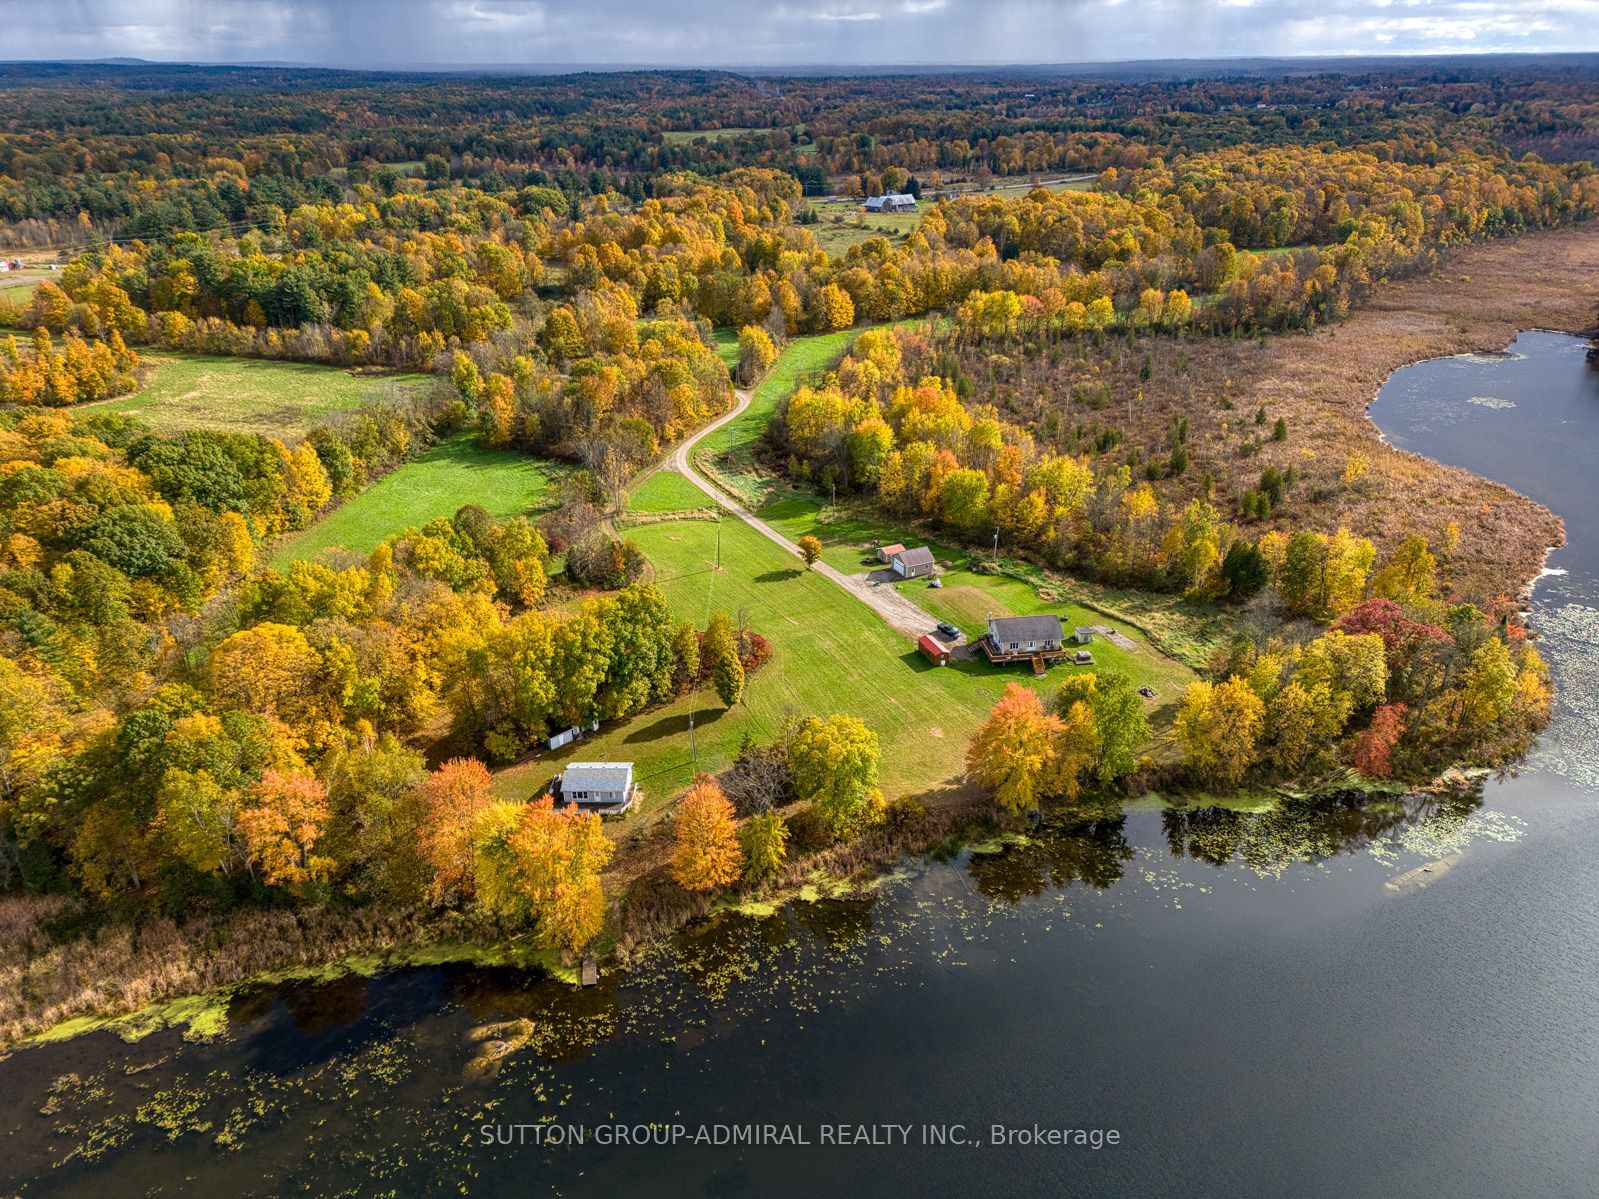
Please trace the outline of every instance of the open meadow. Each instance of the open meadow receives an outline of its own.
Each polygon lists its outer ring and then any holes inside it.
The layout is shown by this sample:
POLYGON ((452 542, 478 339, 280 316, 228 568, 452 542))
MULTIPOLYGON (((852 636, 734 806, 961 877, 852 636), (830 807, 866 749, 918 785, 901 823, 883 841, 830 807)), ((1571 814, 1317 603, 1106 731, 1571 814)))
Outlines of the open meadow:
MULTIPOLYGON (((646 793, 661 800, 686 785, 697 771, 718 771, 730 763, 746 735, 758 742, 772 739, 786 717, 839 711, 857 716, 877 733, 882 746, 882 787, 889 796, 922 792, 961 775, 966 744, 1010 681, 1052 692, 1075 667, 1057 664, 1039 681, 1024 666, 997 667, 980 658, 937 667, 927 662, 909 639, 890 628, 877 613, 741 522, 728 516, 722 520, 667 520, 627 531, 649 558, 675 618, 703 626, 712 611, 723 610, 773 643, 773 658, 749 677, 745 698, 727 710, 707 688, 559 751, 502 771, 495 778, 499 792, 519 799, 540 794, 566 760, 630 760, 646 793), (716 570, 719 534, 722 567, 716 570)), ((938 616, 966 627, 988 606, 998 613, 1059 612, 1067 624, 1106 619, 1074 604, 1045 602, 1021 580, 987 577, 954 571, 946 602, 923 584, 909 584, 905 594, 938 616)), ((1100 665, 1122 667, 1160 692, 1150 709, 1160 727, 1165 709, 1193 676, 1187 668, 1157 652, 1137 629, 1125 628, 1137 647, 1128 652, 1097 639, 1093 647, 1100 665)), ((650 803, 628 822, 653 820, 659 805, 650 803)))
POLYGON ((747 478, 754 483, 755 450, 779 403, 810 377, 819 374, 840 359, 862 330, 853 329, 795 339, 786 345, 771 370, 755 388, 750 405, 743 413, 705 438, 693 451, 697 463, 730 489, 749 501, 759 502, 760 495, 743 493, 737 485, 747 478))
POLYGON ((142 386, 134 393, 101 403, 100 410, 135 413, 160 433, 176 433, 193 428, 260 434, 294 440, 335 415, 426 384, 426 375, 357 374, 342 368, 273 360, 147 352, 141 354, 142 386))
POLYGON ((439 517, 450 517, 466 503, 480 504, 497 520, 537 511, 548 506, 554 476, 550 464, 515 452, 479 448, 467 433, 442 442, 411 462, 402 465, 306 529, 283 540, 272 555, 271 564, 279 569, 294 561, 312 558, 333 547, 365 554, 393 534, 439 517))

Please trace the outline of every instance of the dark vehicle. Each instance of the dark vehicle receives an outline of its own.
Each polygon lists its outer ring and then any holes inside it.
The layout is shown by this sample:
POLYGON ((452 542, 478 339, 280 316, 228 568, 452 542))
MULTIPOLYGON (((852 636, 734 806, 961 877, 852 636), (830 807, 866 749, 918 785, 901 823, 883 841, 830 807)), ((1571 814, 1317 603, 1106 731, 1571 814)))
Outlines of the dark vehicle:
POLYGON ((949 622, 940 622, 936 627, 938 633, 951 640, 958 640, 961 636, 961 630, 949 622))

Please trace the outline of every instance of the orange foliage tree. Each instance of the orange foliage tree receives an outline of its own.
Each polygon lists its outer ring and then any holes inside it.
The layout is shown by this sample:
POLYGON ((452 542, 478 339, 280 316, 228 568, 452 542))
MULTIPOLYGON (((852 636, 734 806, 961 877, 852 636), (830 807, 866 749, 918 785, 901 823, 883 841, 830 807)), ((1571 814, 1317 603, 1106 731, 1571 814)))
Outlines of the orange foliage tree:
POLYGON ((264 881, 273 886, 299 886, 309 882, 326 880, 335 864, 332 858, 315 852, 331 816, 323 784, 311 774, 267 769, 251 790, 253 804, 239 813, 236 823, 252 861, 260 867, 264 881))
POLYGON ((599 815, 570 808, 556 810, 550 795, 522 806, 507 842, 514 856, 513 884, 530 913, 538 920, 539 940, 548 947, 578 952, 598 934, 604 922, 604 895, 599 873, 614 854, 614 844, 605 836, 599 815))
POLYGON ((676 831, 671 874, 681 886, 690 891, 708 891, 735 881, 741 872, 742 853, 737 834, 734 809, 713 777, 701 776, 682 799, 676 813, 676 831))
POLYGON ((457 758, 445 762, 424 781, 421 788, 424 809, 420 842, 421 854, 434 873, 428 889, 429 898, 436 904, 446 904, 471 895, 474 889, 474 822, 494 803, 488 769, 476 759, 457 758))
POLYGON ((1040 798, 1055 792, 1060 771, 1059 745, 1067 727, 1060 717, 1047 713, 1037 692, 1012 682, 971 741, 967 756, 967 772, 1007 810, 1015 813, 1036 806, 1040 798))

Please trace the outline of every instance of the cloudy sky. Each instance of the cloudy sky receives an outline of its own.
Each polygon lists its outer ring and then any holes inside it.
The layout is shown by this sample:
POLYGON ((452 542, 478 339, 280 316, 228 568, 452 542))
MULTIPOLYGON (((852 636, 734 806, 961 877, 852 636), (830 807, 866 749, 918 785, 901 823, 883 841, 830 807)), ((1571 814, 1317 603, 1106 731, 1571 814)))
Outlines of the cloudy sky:
POLYGON ((0 59, 60 59, 120 56, 183 61, 285 61, 331 65, 639 63, 670 65, 747 65, 945 63, 1062 63, 1101 60, 1272 55, 1599 50, 1599 0, 5 0, 6 33, 0 59))

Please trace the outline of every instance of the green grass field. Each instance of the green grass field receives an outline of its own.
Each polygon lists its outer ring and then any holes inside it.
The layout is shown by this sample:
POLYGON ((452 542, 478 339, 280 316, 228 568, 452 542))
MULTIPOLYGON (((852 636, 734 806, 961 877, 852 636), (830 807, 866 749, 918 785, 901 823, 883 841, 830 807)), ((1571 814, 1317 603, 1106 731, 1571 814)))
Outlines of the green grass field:
POLYGON ((629 512, 643 514, 657 514, 701 510, 714 507, 714 501, 690 481, 673 471, 662 470, 650 476, 630 493, 627 508, 629 512))
POLYGON ((142 363, 152 369, 138 392, 97 405, 104 410, 135 413, 160 432, 173 433, 196 427, 296 439, 334 414, 366 405, 396 390, 419 386, 428 379, 422 375, 358 375, 339 368, 283 361, 161 353, 141 354, 142 363))
POLYGON ((697 763, 690 753, 689 717, 695 713, 698 770, 720 770, 732 760, 746 732, 758 740, 771 739, 787 714, 851 712, 875 730, 882 741, 885 790, 896 795, 922 789, 957 773, 967 740, 1010 680, 1032 682, 1025 672, 1002 673, 974 663, 938 668, 924 662, 911 642, 892 630, 871 610, 820 576, 804 571, 793 557, 739 521, 720 521, 722 570, 714 569, 719 524, 708 521, 672 521, 638 527, 629 533, 650 558, 675 617, 703 626, 711 609, 724 609, 773 641, 774 658, 750 677, 744 701, 728 710, 707 689, 579 743, 570 750, 500 773, 497 786, 505 795, 538 795, 566 758, 633 761, 645 791, 661 797, 690 782, 697 763))
POLYGON ((733 329, 714 329, 711 335, 713 346, 718 356, 731 373, 737 368, 739 357, 738 331, 733 329))
POLYGON ((728 127, 711 130, 669 130, 662 133, 663 142, 669 145, 690 143, 701 137, 712 143, 738 136, 767 133, 771 132, 771 127, 754 128, 750 127, 728 127))
POLYGON ((841 358, 861 330, 853 329, 793 339, 784 347, 772 369, 755 388, 750 406, 737 418, 708 436, 695 451, 696 459, 726 485, 744 495, 747 500, 759 502, 762 494, 746 494, 742 488, 753 481, 755 447, 781 401, 793 392, 808 375, 823 371, 841 358))
POLYGON ((850 246, 881 236, 897 239, 917 228, 921 218, 919 212, 891 213, 869 215, 858 212, 852 206, 845 208, 835 205, 819 207, 821 220, 810 228, 816 237, 819 245, 831 255, 838 256, 846 252, 850 246), (843 217, 842 223, 835 223, 834 217, 843 217))
MULTIPOLYGON (((1149 646, 1141 630, 1083 603, 1075 602, 1068 588, 1050 588, 1055 598, 1042 598, 1036 585, 1008 575, 982 575, 967 567, 971 552, 954 544, 913 534, 869 514, 838 517, 816 499, 789 497, 762 508, 759 516, 791 540, 811 533, 823 542, 823 560, 844 573, 866 573, 879 568, 874 546, 888 542, 930 546, 939 561, 953 564, 941 571, 942 588, 932 588, 922 581, 896 584, 896 588, 938 619, 949 621, 973 639, 985 632, 988 616, 1058 615, 1067 629, 1085 625, 1108 625, 1129 637, 1138 647, 1130 651, 1097 637, 1091 646, 1098 666, 1125 670, 1158 692, 1159 707, 1164 707, 1195 677, 1191 670, 1149 646)), ((1082 599, 1098 600, 1092 588, 1078 586, 1082 599)))
POLYGON ((463 504, 478 503, 498 520, 547 507, 552 489, 551 465, 514 452, 480 449, 468 434, 459 435, 434 447, 414 461, 401 466, 305 530, 286 538, 272 554, 271 565, 280 569, 297 560, 309 559, 334 546, 365 554, 393 534, 439 517, 452 516, 463 504))
MULTIPOLYGON (((910 640, 888 627, 875 612, 826 579, 804 570, 792 556, 744 524, 730 518, 720 521, 722 570, 714 569, 719 525, 709 521, 668 521, 638 527, 628 532, 650 558, 675 618, 703 625, 711 609, 724 609, 773 641, 773 659, 750 677, 744 700, 728 710, 706 689, 551 755, 500 772, 496 789, 510 797, 536 796, 567 760, 632 760, 647 795, 662 799, 690 782, 695 770, 716 771, 729 764, 746 733, 758 741, 772 738, 786 716, 845 712, 859 717, 877 733, 882 747, 882 786, 889 795, 920 792, 959 775, 968 741, 1010 681, 1051 691, 1076 667, 1057 666, 1040 682, 1024 667, 995 667, 980 659, 936 667, 924 661, 910 640), (696 757, 691 754, 688 727, 694 715, 696 757)), ((1093 646, 1101 664, 1124 666, 1142 682, 1153 681, 1163 706, 1192 675, 1176 663, 1159 656, 1136 636, 1140 648, 1124 652, 1099 641, 1093 646)), ((950 616, 975 604, 1020 611, 1075 611, 1071 605, 1044 605, 1023 583, 973 576, 972 588, 996 585, 979 600, 961 594, 943 610, 931 601, 928 609, 950 616)), ((939 593, 913 584, 911 594, 919 603, 939 593)))

